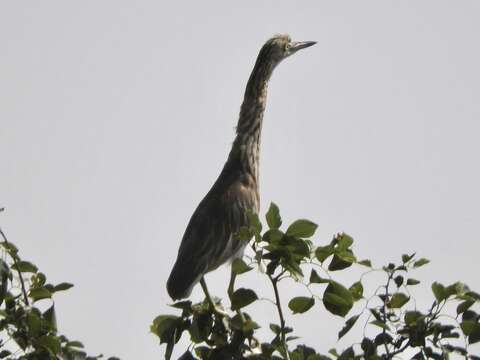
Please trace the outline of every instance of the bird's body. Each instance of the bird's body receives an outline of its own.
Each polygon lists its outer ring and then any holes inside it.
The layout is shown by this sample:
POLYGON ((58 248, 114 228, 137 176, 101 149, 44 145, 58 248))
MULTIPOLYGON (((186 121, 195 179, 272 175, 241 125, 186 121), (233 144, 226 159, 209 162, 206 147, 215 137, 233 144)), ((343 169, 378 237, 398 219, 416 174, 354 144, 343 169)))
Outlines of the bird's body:
POLYGON ((181 299, 189 296, 195 284, 202 279, 203 275, 217 268, 224 263, 236 257, 242 257, 246 241, 237 240, 234 235, 243 226, 247 225, 247 211, 258 212, 260 204, 259 189, 259 157, 261 129, 266 102, 268 81, 276 65, 286 57, 297 50, 314 44, 313 42, 293 43, 287 35, 281 35, 271 39, 262 47, 247 84, 237 127, 236 136, 226 163, 213 186, 197 207, 190 220, 185 232, 178 252, 178 256, 167 283, 167 290, 172 299, 181 299))

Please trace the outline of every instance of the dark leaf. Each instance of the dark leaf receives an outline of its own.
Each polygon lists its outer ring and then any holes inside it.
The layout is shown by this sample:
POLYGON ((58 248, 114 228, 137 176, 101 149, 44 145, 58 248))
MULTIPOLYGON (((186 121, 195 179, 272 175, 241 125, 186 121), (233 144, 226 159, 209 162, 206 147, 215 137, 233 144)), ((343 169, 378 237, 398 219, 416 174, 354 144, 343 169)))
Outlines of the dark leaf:
POLYGON ((292 310, 294 314, 299 313, 303 313, 307 311, 313 306, 315 302, 313 297, 295 297, 290 300, 288 304, 288 307, 292 310))
POLYGON ((348 313, 353 306, 353 298, 349 290, 342 285, 334 281, 330 281, 323 295, 323 303, 326 309, 330 312, 336 315, 343 317, 348 313))
POLYGON ((394 281, 397 287, 399 287, 403 285, 404 278, 402 278, 404 277, 399 275, 394 278, 394 281))
POLYGON ((3 350, 1 351, 0 352, 0 358, 3 358, 1 359, 5 358, 11 354, 12 353, 8 350, 3 350))
POLYGON ((286 235, 300 238, 308 238, 312 236, 315 232, 317 228, 317 224, 305 219, 301 219, 293 222, 288 228, 286 232, 286 235))
POLYGON ((231 300, 232 304, 231 308, 233 309, 231 310, 237 310, 242 308, 250 304, 258 299, 258 297, 254 291, 250 289, 243 288, 239 288, 232 294, 232 298, 231 300))
POLYGON ((272 202, 270 205, 269 209, 266 214, 266 220, 268 225, 270 229, 277 229, 281 226, 282 222, 278 206, 274 203, 272 202))
POLYGON ((353 326, 358 319, 359 317, 359 315, 355 315, 347 320, 344 326, 338 334, 338 339, 342 338, 353 326))
POLYGON ((342 352, 338 358, 338 360, 352 360, 355 358, 354 351, 352 347, 349 347, 342 352))

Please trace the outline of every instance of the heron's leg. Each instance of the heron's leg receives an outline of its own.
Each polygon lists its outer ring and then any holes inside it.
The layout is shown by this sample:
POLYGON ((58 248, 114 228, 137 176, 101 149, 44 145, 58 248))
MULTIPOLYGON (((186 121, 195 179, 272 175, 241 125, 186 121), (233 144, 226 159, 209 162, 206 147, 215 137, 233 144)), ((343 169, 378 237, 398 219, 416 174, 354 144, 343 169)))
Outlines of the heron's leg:
POLYGON ((232 298, 232 297, 234 290, 234 284, 236 276, 235 272, 233 271, 233 267, 231 267, 231 275, 229 284, 227 292, 231 302, 232 298))
MULTIPOLYGON (((234 285, 236 277, 236 274, 233 269, 233 265, 231 268, 231 275, 229 284, 227 292, 230 299, 230 303, 232 304, 232 298, 234 291, 234 285)), ((245 322, 245 318, 243 314, 239 308, 237 311, 236 311, 240 318, 243 324, 245 322)))
POLYGON ((204 292, 208 302, 211 307, 213 311, 213 312, 222 317, 226 316, 227 314, 222 310, 217 307, 210 294, 207 287, 204 277, 202 277, 200 281, 201 286, 204 292))

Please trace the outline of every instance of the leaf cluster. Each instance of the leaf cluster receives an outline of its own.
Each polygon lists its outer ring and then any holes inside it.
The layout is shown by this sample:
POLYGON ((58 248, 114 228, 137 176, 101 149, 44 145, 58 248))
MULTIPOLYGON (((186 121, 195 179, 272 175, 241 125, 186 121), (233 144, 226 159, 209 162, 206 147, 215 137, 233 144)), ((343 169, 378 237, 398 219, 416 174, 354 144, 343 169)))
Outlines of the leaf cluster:
MULTIPOLYGON (((207 301, 194 304, 190 301, 184 301, 173 304, 174 308, 181 310, 181 315, 159 315, 153 322, 151 330, 166 347, 166 359, 170 359, 175 345, 185 333, 192 343, 181 359, 284 359, 291 360, 364 359, 371 360, 396 358, 408 349, 416 349, 415 359, 446 359, 451 354, 455 353, 472 360, 480 359, 469 352, 469 345, 480 341, 480 316, 472 309, 480 303, 480 296, 461 283, 444 286, 437 282, 432 285, 434 300, 432 306, 424 311, 417 310, 409 289, 421 283, 409 275, 429 262, 426 258, 417 258, 415 254, 401 256, 401 261, 397 264, 391 263, 376 269, 368 259, 358 260, 353 250, 354 240, 350 235, 343 233, 337 234, 327 244, 316 246, 312 239, 318 226, 314 222, 304 219, 295 220, 283 231, 279 207, 272 203, 265 216, 267 228, 263 231, 263 224, 256 214, 248 213, 249 226, 241 229, 235 236, 240 241, 249 241, 254 254, 247 263, 245 259, 236 259, 232 264, 232 270, 238 277, 257 268, 267 282, 271 284, 274 298, 271 302, 278 312, 278 320, 267 325, 273 334, 271 339, 258 340, 257 333, 260 326, 243 308, 260 300, 254 289, 238 288, 230 295, 230 308, 224 308, 219 298, 216 305, 226 313, 221 316, 210 308, 207 301), (279 283, 291 280, 299 284, 301 293, 285 302, 289 310, 289 317, 307 313, 320 306, 332 315, 347 318, 338 333, 339 340, 359 323, 363 323, 363 335, 355 344, 340 351, 332 349, 325 353, 320 353, 305 344, 299 344, 300 336, 288 324, 279 283), (367 294, 364 286, 369 273, 384 273, 385 282, 375 286, 375 292, 367 294), (354 274, 359 274, 359 279, 352 284, 343 283, 336 276, 337 272, 346 271, 355 266, 354 274), (456 304, 456 316, 447 315, 444 308, 447 302, 456 304)), ((262 294, 261 299, 269 298, 272 294, 262 294)))

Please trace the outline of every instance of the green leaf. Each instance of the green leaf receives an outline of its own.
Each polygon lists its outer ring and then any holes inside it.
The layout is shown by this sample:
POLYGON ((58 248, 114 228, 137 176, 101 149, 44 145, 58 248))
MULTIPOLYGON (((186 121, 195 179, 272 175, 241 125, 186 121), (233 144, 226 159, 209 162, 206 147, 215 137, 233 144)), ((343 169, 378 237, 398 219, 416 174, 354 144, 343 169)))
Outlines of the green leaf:
POLYGON ((336 254, 335 254, 332 259, 328 267, 328 270, 333 271, 337 271, 342 270, 351 266, 354 261, 348 261, 344 260, 341 258, 336 254))
POLYGON ((438 303, 439 303, 446 298, 446 296, 445 287, 441 284, 437 282, 434 282, 432 285, 432 291, 438 303))
POLYGON ((251 232, 249 227, 243 226, 234 234, 234 238, 238 241, 243 241, 248 242, 253 236, 253 234, 251 232))
POLYGON ((38 268, 33 264, 29 262, 25 261, 19 261, 15 263, 17 264, 12 265, 12 269, 19 270, 17 271, 31 273, 36 273, 38 270, 38 268))
POLYGON ((357 260, 352 251, 348 249, 339 251, 338 252, 338 248, 335 254, 344 261, 352 263, 356 262, 357 260))
POLYGON ((378 320, 374 320, 369 323, 376 326, 377 326, 388 331, 390 330, 388 326, 389 325, 387 325, 383 322, 378 320))
POLYGON ((323 303, 326 309, 333 314, 343 317, 347 314, 353 306, 353 298, 349 290, 342 285, 332 280, 331 280, 325 291, 323 295, 323 303))
POLYGON ((291 299, 288 304, 288 307, 292 310, 294 314, 299 313, 303 313, 307 311, 313 306, 315 302, 313 297, 305 297, 299 296, 301 297, 296 297, 291 299))
POLYGON ((313 269, 312 268, 309 282, 312 283, 329 283, 330 281, 329 279, 323 278, 319 276, 317 272, 313 269))
POLYGON ((355 315, 347 320, 344 326, 338 334, 338 340, 342 338, 353 326, 359 317, 361 315, 355 315))
POLYGON ((415 255, 415 253, 414 253, 411 255, 403 254, 402 256, 402 260, 403 264, 405 264, 411 260, 415 255))
POLYGON ((55 292, 60 291, 64 291, 69 289, 73 287, 74 285, 70 283, 63 282, 55 286, 54 289, 55 292))
POLYGON ((366 259, 364 260, 363 260, 356 262, 360 265, 364 265, 362 266, 370 267, 371 269, 372 265, 372 264, 370 260, 366 259))
POLYGON ((293 222, 288 228, 286 232, 286 235, 295 237, 304 238, 308 238, 314 235, 318 225, 308 220, 304 219, 300 219, 293 222))
POLYGON ((416 261, 415 261, 413 266, 416 267, 420 267, 429 263, 430 262, 429 260, 425 258, 422 258, 420 259, 416 261))
POLYGON ((277 229, 281 226, 282 222, 280 215, 279 209, 277 205, 275 203, 271 202, 269 209, 266 214, 266 220, 268 225, 270 229, 277 229))
POLYGON ((474 330, 477 324, 478 323, 474 320, 465 320, 460 323, 460 326, 464 335, 469 336, 474 330))
POLYGON ((421 282, 417 280, 412 278, 408 278, 410 279, 407 279, 406 285, 410 285, 411 286, 416 285, 420 283, 421 282))
POLYGON ((277 229, 271 229, 267 231, 266 231, 263 236, 263 241, 267 242, 268 243, 277 243, 281 241, 284 236, 284 233, 281 231, 277 229))
POLYGON ((477 322, 469 336, 468 339, 469 344, 473 344, 479 342, 480 340, 480 324, 477 322))
POLYGON ((408 302, 410 298, 405 294, 400 292, 398 292, 394 294, 393 295, 388 303, 388 307, 391 308, 400 308, 408 302))
POLYGON ((37 339, 37 343, 41 346, 45 348, 50 352, 55 355, 59 353, 61 350, 61 344, 59 340, 54 336, 46 335, 43 336, 37 339))
POLYGON ((254 291, 250 289, 243 288, 239 288, 232 294, 231 305, 232 310, 237 310, 242 308, 252 303, 258 299, 258 297, 254 291))
POLYGON ((80 341, 70 341, 68 342, 67 342, 66 346, 69 347, 84 348, 83 342, 82 344, 80 341))
POLYGON ((363 296, 363 286, 361 282, 359 281, 352 284, 352 285, 349 289, 354 301, 356 301, 360 300, 363 296))
POLYGON ((256 234, 260 234, 262 230, 262 225, 259 219, 258 214, 248 211, 247 214, 247 219, 248 217, 250 227, 251 227, 256 234))
POLYGON ((457 314, 457 315, 462 313, 469 309, 475 302, 474 300, 468 300, 464 301, 458 305, 456 310, 457 314))
POLYGON ((337 242, 337 251, 341 252, 339 251, 347 250, 353 243, 354 242, 352 237, 345 233, 342 233, 341 235, 336 238, 337 242))
POLYGON ((43 287, 39 288, 30 289, 29 295, 34 301, 34 302, 39 300, 47 298, 51 298, 52 293, 50 291, 43 287))
POLYGON ((158 315, 153 321, 153 323, 150 328, 151 332, 155 334, 159 337, 161 343, 166 343, 170 342, 175 330, 179 317, 172 315, 158 315))
POLYGON ((417 311, 407 311, 405 314, 404 318, 405 322, 408 326, 410 326, 414 325, 417 321, 419 319, 421 319, 423 322, 424 316, 421 312, 417 311))
POLYGON ((316 258, 322 263, 331 255, 334 253, 334 249, 332 245, 329 245, 321 247, 322 246, 320 246, 316 248, 315 253, 316 258))
POLYGON ((57 323, 54 305, 51 306, 51 307, 46 310, 43 314, 43 316, 49 326, 49 328, 56 332, 57 328, 57 323))
POLYGON ((273 324, 273 323, 269 325, 270 328, 273 333, 277 335, 280 334, 281 330, 281 327, 279 325, 275 324, 273 324))
POLYGON ((41 331, 42 326, 42 322, 38 311, 34 311, 32 308, 32 310, 28 312, 26 317, 26 321, 28 328, 28 332, 29 336, 35 338, 39 336, 41 331))
POLYGON ((232 269, 235 274, 238 275, 249 271, 252 270, 252 267, 248 266, 242 259, 238 258, 236 258, 232 263, 232 269))

